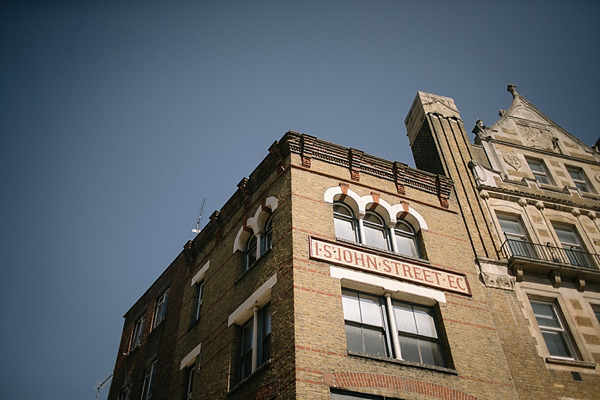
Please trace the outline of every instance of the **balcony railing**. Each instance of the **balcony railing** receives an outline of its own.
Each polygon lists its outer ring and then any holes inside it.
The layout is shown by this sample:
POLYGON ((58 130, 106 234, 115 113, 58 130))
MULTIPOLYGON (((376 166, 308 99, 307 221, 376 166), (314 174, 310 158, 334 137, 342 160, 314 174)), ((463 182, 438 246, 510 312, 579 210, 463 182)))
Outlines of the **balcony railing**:
POLYGON ((501 250, 507 259, 517 257, 543 261, 553 263, 562 264, 596 270, 600 264, 600 255, 586 252, 576 248, 567 249, 549 245, 551 244, 544 245, 512 239, 506 239, 501 248, 501 250))

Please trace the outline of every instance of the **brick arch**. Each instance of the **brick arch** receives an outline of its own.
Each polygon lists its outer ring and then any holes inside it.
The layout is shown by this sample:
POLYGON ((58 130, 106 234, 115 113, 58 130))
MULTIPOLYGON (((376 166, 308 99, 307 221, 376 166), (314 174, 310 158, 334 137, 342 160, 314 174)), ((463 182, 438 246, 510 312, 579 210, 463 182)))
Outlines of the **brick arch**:
POLYGON ((325 384, 331 387, 342 389, 365 388, 382 388, 427 395, 443 399, 477 400, 477 397, 469 395, 461 391, 437 384, 421 380, 393 375, 362 373, 323 373, 323 380, 325 384))

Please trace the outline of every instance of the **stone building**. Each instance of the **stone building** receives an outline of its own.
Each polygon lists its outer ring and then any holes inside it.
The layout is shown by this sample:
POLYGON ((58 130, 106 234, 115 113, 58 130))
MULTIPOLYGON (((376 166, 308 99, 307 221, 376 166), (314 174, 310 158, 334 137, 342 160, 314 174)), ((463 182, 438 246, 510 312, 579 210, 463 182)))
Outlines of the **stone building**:
POLYGON ((518 398, 538 399, 545 398, 597 398, 600 385, 598 366, 600 359, 600 257, 596 254, 600 249, 599 223, 596 217, 600 209, 600 155, 597 149, 589 147, 558 126, 519 94, 514 85, 508 85, 513 100, 508 110, 501 110, 499 120, 488 128, 479 120, 474 128, 475 144, 470 144, 453 99, 419 92, 406 121, 407 128, 417 167, 448 176, 454 180, 461 210, 476 259, 480 283, 488 288, 488 306, 518 398))
POLYGON ((591 251, 600 239, 594 212, 599 206, 595 176, 600 170, 599 155, 556 126, 517 94, 512 106, 491 129, 478 125, 476 144, 471 145, 452 99, 419 92, 405 122, 418 169, 290 130, 272 145, 268 154, 206 226, 127 313, 108 399, 442 399, 593 398, 593 389, 600 386, 597 370, 600 328, 592 307, 600 303, 597 260, 591 251), (549 160, 549 153, 557 157, 548 175, 565 182, 566 189, 536 184, 524 158, 549 160), (548 246, 541 232, 561 240, 563 233, 549 233, 551 223, 576 227, 581 247, 567 247, 559 240, 548 246), (550 147, 537 148, 524 141, 537 135, 535 129, 547 129, 550 147), (557 261, 537 258, 538 247, 555 251, 564 258, 557 261), (532 231, 531 236, 513 236, 516 220, 532 231), (558 174, 563 162, 584 175, 558 174), (562 339, 571 354, 554 354, 562 339), (520 167, 510 169, 510 153, 522 161, 520 167), (534 128, 521 131, 520 125, 534 128))

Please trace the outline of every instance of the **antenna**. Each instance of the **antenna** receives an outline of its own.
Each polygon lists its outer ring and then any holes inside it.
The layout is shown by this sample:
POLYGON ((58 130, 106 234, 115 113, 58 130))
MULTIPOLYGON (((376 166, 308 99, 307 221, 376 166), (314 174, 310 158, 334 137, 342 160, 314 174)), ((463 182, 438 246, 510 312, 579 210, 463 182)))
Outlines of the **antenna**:
POLYGON ((202 198, 202 201, 198 214, 196 225, 192 230, 193 233, 200 233, 201 230, 200 227, 201 222, 205 205, 206 201, 206 198, 202 198))
POLYGON ((96 400, 98 400, 100 391, 102 388, 102 387, 106 385, 108 381, 112 378, 112 373, 105 378, 105 379, 101 381, 98 381, 94 386, 97 391, 96 398, 96 400))

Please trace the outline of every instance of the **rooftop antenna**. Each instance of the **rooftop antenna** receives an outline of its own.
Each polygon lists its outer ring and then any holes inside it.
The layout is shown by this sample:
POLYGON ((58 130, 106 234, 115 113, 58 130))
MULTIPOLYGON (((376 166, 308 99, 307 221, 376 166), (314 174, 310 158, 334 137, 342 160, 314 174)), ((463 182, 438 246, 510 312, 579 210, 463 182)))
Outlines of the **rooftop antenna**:
POLYGON ((204 208, 205 208, 206 198, 202 198, 202 201, 198 214, 196 226, 192 230, 193 233, 200 233, 201 230, 200 227, 201 222, 203 214, 204 208))
POLYGON ((97 390, 96 399, 97 400, 98 400, 100 391, 108 382, 112 377, 112 373, 105 378, 105 379, 101 381, 98 381, 95 385, 95 389, 97 390))

